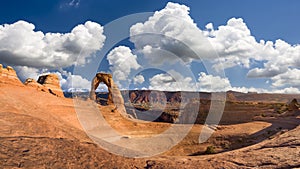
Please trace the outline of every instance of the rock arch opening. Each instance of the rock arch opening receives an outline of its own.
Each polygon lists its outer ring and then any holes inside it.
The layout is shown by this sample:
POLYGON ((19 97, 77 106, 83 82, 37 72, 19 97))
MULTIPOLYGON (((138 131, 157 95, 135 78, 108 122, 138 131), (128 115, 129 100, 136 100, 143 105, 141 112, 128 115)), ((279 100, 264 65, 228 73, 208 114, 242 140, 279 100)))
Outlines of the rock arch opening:
POLYGON ((105 84, 107 86, 108 90, 107 104, 111 104, 113 103, 112 94, 112 87, 114 86, 112 78, 112 75, 107 73, 97 73, 95 77, 93 79, 91 85, 90 99, 92 100, 96 100, 96 90, 100 84, 101 83, 105 84))
POLYGON ((107 86, 108 90, 107 104, 114 104, 120 113, 126 113, 126 111, 124 105, 124 101, 120 91, 117 85, 115 85, 111 74, 107 73, 97 73, 93 79, 91 84, 90 99, 92 100, 96 100, 96 90, 100 84, 100 83, 104 83, 107 86))

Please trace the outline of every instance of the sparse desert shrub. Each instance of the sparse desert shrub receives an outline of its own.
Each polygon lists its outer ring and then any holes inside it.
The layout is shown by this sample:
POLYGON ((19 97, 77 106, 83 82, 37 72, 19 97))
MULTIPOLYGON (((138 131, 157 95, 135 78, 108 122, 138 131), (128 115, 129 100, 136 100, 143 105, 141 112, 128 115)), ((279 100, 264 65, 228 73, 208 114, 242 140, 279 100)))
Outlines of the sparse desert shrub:
POLYGON ((206 154, 215 154, 216 152, 215 151, 215 147, 213 146, 208 146, 205 152, 203 153, 206 154))

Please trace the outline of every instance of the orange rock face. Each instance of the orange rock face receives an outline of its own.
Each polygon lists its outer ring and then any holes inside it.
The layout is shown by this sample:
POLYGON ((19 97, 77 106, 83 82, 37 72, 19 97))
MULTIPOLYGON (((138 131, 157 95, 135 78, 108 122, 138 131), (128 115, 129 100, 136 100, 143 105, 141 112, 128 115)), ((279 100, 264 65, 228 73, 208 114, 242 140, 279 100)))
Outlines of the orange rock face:
POLYGON ((48 75, 43 75, 39 77, 37 83, 38 83, 37 85, 33 83, 35 82, 33 80, 31 83, 32 85, 37 87, 37 88, 42 90, 43 91, 44 89, 38 85, 39 83, 40 84, 45 87, 48 91, 50 93, 59 97, 64 97, 64 95, 62 89, 61 90, 59 79, 57 75, 55 74, 46 74, 48 75))
POLYGON ((23 86, 22 82, 21 82, 17 76, 16 72, 15 71, 12 67, 8 66, 6 67, 8 68, 3 68, 2 64, 0 64, 0 83, 15 85, 19 86, 23 86))
POLYGON ((49 91, 46 87, 39 83, 35 80, 31 78, 28 78, 24 83, 26 86, 34 88, 40 91, 46 92, 50 92, 49 91))

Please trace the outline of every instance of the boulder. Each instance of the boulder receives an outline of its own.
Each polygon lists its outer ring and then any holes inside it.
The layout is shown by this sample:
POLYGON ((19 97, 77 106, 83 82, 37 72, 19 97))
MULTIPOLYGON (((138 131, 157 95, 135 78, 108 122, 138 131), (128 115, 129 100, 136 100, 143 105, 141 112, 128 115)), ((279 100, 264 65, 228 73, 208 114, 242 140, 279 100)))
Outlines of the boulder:
POLYGON ((15 85, 19 86, 23 86, 22 82, 21 82, 17 76, 16 72, 11 66, 7 66, 5 69, 1 63, 0 65, 0 83, 15 85))

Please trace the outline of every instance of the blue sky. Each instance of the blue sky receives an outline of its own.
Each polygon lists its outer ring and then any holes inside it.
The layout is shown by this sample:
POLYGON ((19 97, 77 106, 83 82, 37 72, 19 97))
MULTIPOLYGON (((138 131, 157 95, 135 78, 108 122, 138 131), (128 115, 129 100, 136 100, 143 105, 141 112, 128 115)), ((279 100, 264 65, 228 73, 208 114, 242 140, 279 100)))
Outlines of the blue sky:
MULTIPOLYGON (((10 1, 2 2, 0 13, 1 24, 6 23, 12 23, 19 20, 26 20, 35 24, 37 30, 41 30, 45 32, 68 32, 75 26, 88 20, 96 21, 103 25, 113 20, 126 15, 141 12, 152 12, 163 8, 169 1, 163 0, 156 0, 152 1, 144 0, 131 0, 130 2, 118 0, 103 0, 99 1, 93 0, 81 0, 78 7, 74 6, 67 6, 72 1, 64 0, 56 0, 46 1, 33 0, 29 1, 10 1)), ((275 40, 280 38, 292 44, 300 43, 300 35, 297 33, 300 28, 300 23, 297 21, 300 14, 299 8, 300 2, 296 0, 289 0, 288 2, 280 0, 265 1, 253 0, 248 0, 244 1, 238 0, 219 1, 203 0, 199 1, 195 0, 170 1, 185 4, 191 8, 190 12, 196 23, 202 28, 209 22, 213 22, 217 26, 226 23, 229 18, 236 17, 241 17, 245 20, 253 35, 258 39, 262 39, 275 40)))
MULTIPOLYGON (((121 88, 145 88, 171 90, 178 90, 178 85, 183 90, 207 90, 218 91, 223 89, 228 90, 268 92, 279 92, 290 93, 299 92, 300 80, 298 76, 300 55, 298 44, 300 44, 300 23, 298 22, 300 14, 300 1, 295 0, 285 1, 279 0, 267 1, 249 0, 245 1, 237 0, 220 1, 202 0, 185 0, 181 1, 172 1, 179 9, 181 4, 189 8, 189 14, 183 14, 186 18, 198 26, 190 28, 192 32, 196 28, 205 33, 207 29, 207 24, 212 23, 213 32, 206 36, 211 37, 212 48, 221 48, 215 50, 223 60, 219 61, 225 65, 224 74, 211 68, 217 64, 214 57, 205 63, 206 68, 197 60, 193 59, 180 64, 175 61, 171 64, 159 65, 156 71, 143 69, 156 57, 147 56, 139 53, 152 41, 143 40, 146 38, 139 38, 135 40, 127 39, 114 46, 112 50, 120 45, 124 47, 116 49, 115 54, 111 53, 111 59, 106 58, 108 53, 102 54, 105 57, 100 66, 99 70, 111 72, 127 80, 115 79, 121 88), (265 50, 267 41, 271 41, 272 50, 265 50), (232 35, 220 30, 218 26, 225 26, 226 31, 231 31, 232 35), (249 47, 245 49, 239 46, 242 43, 250 43, 249 47), (175 79, 179 83, 170 83, 170 75, 175 79), (226 39, 230 39, 234 42, 226 46, 226 39), (125 57, 125 64, 120 65, 121 57, 125 57), (184 73, 183 69, 191 70, 192 74, 184 73), (225 49, 235 51, 231 53, 224 53, 225 49), (240 27, 245 32, 236 32, 240 27), (260 40, 264 40, 264 44, 259 46, 260 40), (229 29, 229 20, 231 20, 232 28, 229 29), (160 87, 157 82, 165 82, 160 87), (121 51, 127 54, 120 55, 121 51), (241 35, 234 38, 233 35, 241 35), (140 45, 140 49, 134 48, 140 45), (250 35, 246 34, 249 29, 250 35), (244 23, 247 29, 243 28, 244 23), (185 85, 187 82, 191 86, 185 85), (282 40, 276 43, 278 39, 282 40), (256 43, 251 38, 255 39, 256 43)), ((86 55, 83 59, 90 59, 89 63, 82 61, 83 67, 87 67, 91 63, 98 62, 99 57, 91 55, 100 55, 109 38, 106 34, 105 26, 117 19, 127 15, 136 13, 162 11, 169 1, 159 0, 150 1, 144 0, 119 1, 115 0, 63 0, 41 1, 11 1, 3 2, 0 8, 0 26, 5 24, 12 25, 21 20, 27 21, 17 28, 30 27, 27 23, 35 25, 34 32, 40 31, 45 34, 49 32, 67 34, 75 27, 88 21, 95 23, 104 28, 103 36, 93 32, 94 39, 88 39, 92 42, 100 38, 100 44, 88 44, 89 48, 80 55, 86 55)), ((57 58, 54 53, 54 58, 42 60, 39 67, 38 54, 32 57, 28 56, 22 59, 23 56, 15 54, 17 49, 9 48, 10 55, 4 56, 7 52, 5 46, 10 42, 15 45, 14 40, 6 41, 5 45, 1 43, 0 35, 0 61, 4 64, 12 64, 16 69, 21 80, 29 76, 33 77, 49 71, 58 73, 62 79, 61 83, 64 89, 87 86, 93 75, 83 71, 72 72, 76 65, 76 59, 68 57, 70 64, 64 63, 64 60, 53 60, 57 58)), ((74 46, 84 43, 84 38, 79 44, 70 43, 65 54, 60 52, 60 56, 71 53, 75 55, 74 46)), ((13 37, 17 41, 26 41, 31 38, 29 35, 13 37)), ((190 40, 179 36, 173 38, 185 42, 190 40)), ((86 24, 81 30, 90 29, 92 24, 86 24)), ((161 21, 153 21, 154 24, 160 24, 171 25, 161 21)), ((139 31, 145 32, 148 28, 144 26, 139 31)), ((44 52, 45 48, 41 47, 40 53, 44 52)), ((139 22, 144 24, 148 18, 139 22)), ((182 23, 183 27, 191 23, 182 23)), ((160 34, 159 30, 150 30, 160 34)), ((10 36, 9 31, 2 31, 10 36)), ((173 30, 178 29, 175 24, 173 30)), ((100 26, 96 29, 101 31, 100 26)), ((118 26, 117 30, 123 28, 118 26)), ((191 43, 195 45, 199 42, 191 43)), ((182 8, 183 13, 186 9, 182 8)), ((149 65, 158 66, 153 64, 149 65)))

